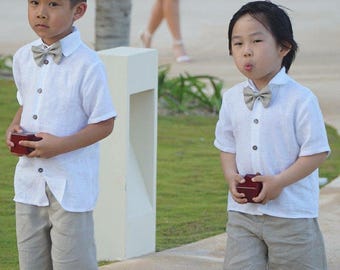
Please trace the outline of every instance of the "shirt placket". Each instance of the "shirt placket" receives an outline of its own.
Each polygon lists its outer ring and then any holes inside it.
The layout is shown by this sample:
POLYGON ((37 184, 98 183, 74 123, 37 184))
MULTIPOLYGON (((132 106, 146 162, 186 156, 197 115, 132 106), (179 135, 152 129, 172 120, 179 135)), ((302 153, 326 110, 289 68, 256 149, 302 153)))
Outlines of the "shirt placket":
POLYGON ((263 109, 261 101, 260 103, 260 98, 257 98, 254 105, 251 116, 252 117, 251 121, 250 136, 250 145, 251 149, 250 149, 252 165, 253 173, 255 173, 259 172, 260 164, 260 146, 261 148, 260 141, 260 137, 261 119, 262 111, 263 109))
POLYGON ((35 88, 33 92, 35 96, 34 100, 35 100, 34 104, 35 104, 34 108, 32 110, 32 117, 34 125, 34 129, 37 131, 41 131, 41 127, 43 123, 41 123, 41 118, 40 111, 41 113, 41 108, 43 105, 43 100, 46 89, 45 88, 46 75, 48 67, 47 64, 41 67, 40 73, 35 84, 35 88))
MULTIPOLYGON (((49 66, 48 67, 49 61, 46 59, 40 69, 40 73, 36 80, 34 92, 35 98, 35 105, 32 111, 32 117, 34 122, 34 126, 36 131, 41 131, 42 121, 40 113, 42 112, 41 108, 43 105, 43 101, 46 88, 45 87, 46 77, 49 66)), ((42 194, 41 195, 39 202, 44 205, 48 204, 47 198, 45 192, 45 188, 46 180, 45 182, 44 172, 45 168, 39 158, 37 158, 34 164, 35 164, 36 177, 39 179, 39 186, 37 187, 39 190, 38 194, 42 194)))

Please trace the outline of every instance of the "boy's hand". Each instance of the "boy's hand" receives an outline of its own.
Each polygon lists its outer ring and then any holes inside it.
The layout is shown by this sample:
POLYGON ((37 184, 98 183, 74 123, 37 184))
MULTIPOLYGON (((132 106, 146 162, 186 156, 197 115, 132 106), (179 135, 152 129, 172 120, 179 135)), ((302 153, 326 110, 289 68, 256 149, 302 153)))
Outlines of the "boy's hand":
POLYGON ((9 151, 13 146, 14 148, 14 144, 11 140, 11 134, 14 133, 22 133, 23 131, 21 127, 19 126, 21 125, 15 125, 11 126, 7 129, 6 134, 6 143, 8 147, 9 151))
POLYGON ((42 158, 49 158, 53 157, 62 153, 61 142, 61 138, 47 133, 38 133, 34 135, 41 138, 43 138, 39 141, 20 141, 20 145, 27 147, 33 148, 34 150, 28 155, 27 156, 31 158, 35 157, 42 158))
POLYGON ((267 176, 259 175, 251 179, 254 182, 262 182, 263 185, 262 190, 257 197, 253 198, 253 202, 259 203, 266 204, 268 201, 276 199, 281 193, 284 187, 276 176, 267 176))
POLYGON ((244 183, 245 181, 245 180, 241 175, 237 174, 235 174, 229 181, 229 189, 234 200, 239 203, 242 204, 248 203, 244 193, 239 193, 236 188, 239 183, 244 183))
POLYGON ((27 157, 32 157, 49 158, 65 153, 79 149, 93 144, 104 138, 109 135, 112 131, 114 124, 114 118, 111 118, 94 124, 89 124, 79 131, 74 134, 67 136, 61 137, 55 136, 51 134, 41 132, 34 135, 37 137, 43 138, 39 141, 21 141, 20 145, 35 149, 27 157))

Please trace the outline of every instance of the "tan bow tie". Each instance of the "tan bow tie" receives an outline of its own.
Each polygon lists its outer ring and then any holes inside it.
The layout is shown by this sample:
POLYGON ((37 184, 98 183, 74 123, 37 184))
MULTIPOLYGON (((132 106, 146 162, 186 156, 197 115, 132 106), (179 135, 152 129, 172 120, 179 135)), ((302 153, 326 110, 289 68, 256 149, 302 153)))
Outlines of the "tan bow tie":
POLYGON ((32 46, 32 50, 34 58, 35 61, 38 66, 42 66, 43 63, 47 56, 47 55, 51 55, 53 58, 54 62, 58 64, 61 62, 62 56, 62 50, 60 42, 56 42, 51 46, 47 48, 43 48, 43 45, 37 46, 32 46))
POLYGON ((264 107, 266 108, 269 106, 271 98, 271 94, 272 94, 269 88, 267 87, 263 89, 259 92, 255 92, 249 87, 245 87, 243 91, 244 96, 244 100, 249 110, 252 110, 256 99, 259 97, 264 107))

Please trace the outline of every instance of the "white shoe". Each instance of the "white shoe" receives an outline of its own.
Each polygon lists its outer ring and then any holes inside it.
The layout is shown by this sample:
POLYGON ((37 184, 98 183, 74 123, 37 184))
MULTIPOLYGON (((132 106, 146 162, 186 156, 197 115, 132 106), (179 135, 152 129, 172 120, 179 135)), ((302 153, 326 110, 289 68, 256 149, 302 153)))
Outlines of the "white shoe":
POLYGON ((177 64, 178 63, 189 62, 191 61, 190 57, 186 54, 184 47, 183 41, 181 40, 174 40, 173 47, 173 52, 175 56, 177 64))

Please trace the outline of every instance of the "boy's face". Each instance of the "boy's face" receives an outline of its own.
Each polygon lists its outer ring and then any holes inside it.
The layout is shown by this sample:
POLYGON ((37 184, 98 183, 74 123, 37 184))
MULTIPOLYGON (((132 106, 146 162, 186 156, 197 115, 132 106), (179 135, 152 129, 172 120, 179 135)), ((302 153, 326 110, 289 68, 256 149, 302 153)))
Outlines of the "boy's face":
POLYGON ((28 0, 28 17, 29 23, 31 27, 38 36, 48 45, 50 45, 61 39, 71 33, 72 31, 73 22, 83 16, 85 12, 87 7, 86 3, 82 2, 71 8, 71 4, 69 0, 28 0))
POLYGON ((270 31, 264 27, 261 23, 248 14, 246 14, 238 19, 232 31, 231 44, 231 52, 235 63, 240 72, 248 78, 252 80, 258 89, 265 87, 281 68, 283 57, 290 51, 279 46, 270 31))

